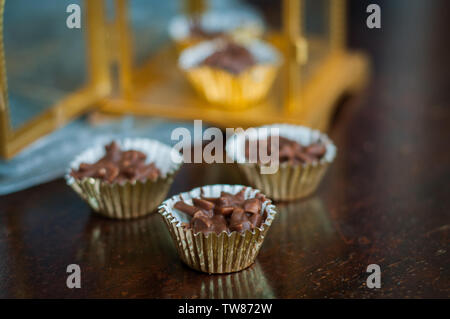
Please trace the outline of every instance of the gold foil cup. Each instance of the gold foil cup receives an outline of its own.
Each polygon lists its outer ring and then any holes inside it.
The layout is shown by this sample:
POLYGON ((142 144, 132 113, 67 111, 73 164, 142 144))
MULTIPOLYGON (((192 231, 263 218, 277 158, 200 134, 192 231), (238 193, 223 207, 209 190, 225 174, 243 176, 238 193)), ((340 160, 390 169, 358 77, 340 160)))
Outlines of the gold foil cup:
POLYGON ((328 167, 328 164, 308 165, 280 165, 279 171, 274 174, 260 174, 260 165, 245 164, 239 165, 239 166, 249 184, 253 187, 263 190, 265 194, 274 200, 279 201, 294 200, 308 196, 316 190, 320 182, 328 167))
POLYGON ((157 167, 161 171, 161 175, 155 180, 138 181, 121 183, 109 183, 96 178, 89 178, 77 179, 69 175, 72 169, 77 169, 81 162, 94 163, 104 155, 104 146, 99 146, 89 149, 78 156, 71 164, 68 172, 65 177, 67 183, 81 198, 85 200, 94 211, 107 217, 118 219, 128 219, 142 217, 152 212, 166 197, 175 175, 182 163, 182 159, 181 155, 170 147, 154 140, 135 138, 118 141, 121 150, 136 150, 144 152, 147 156, 147 162, 154 162, 157 167))
MULTIPOLYGON (((208 197, 219 197, 221 191, 225 191, 234 194, 240 191, 245 186, 239 185, 212 185, 193 189, 192 191, 174 196, 163 202, 159 208, 159 212, 162 216, 167 226, 172 237, 180 257, 185 264, 194 269, 205 273, 214 274, 237 272, 246 268, 253 264, 257 256, 269 228, 276 214, 275 207, 269 199, 263 203, 262 209, 268 215, 261 226, 252 231, 246 231, 242 233, 234 231, 230 233, 222 232, 221 234, 211 233, 207 234, 201 233, 194 233, 192 229, 188 229, 181 224, 189 221, 188 216, 173 209, 173 205, 180 200, 188 201, 192 198, 199 197, 201 193, 208 197)), ((260 191, 247 187, 245 198, 252 198, 260 191)))
POLYGON ((220 105, 228 109, 236 110, 248 107, 262 100, 267 94, 276 76, 278 68, 274 65, 256 65, 237 75, 232 74, 226 71, 205 66, 190 69, 185 72, 188 79, 198 93, 211 103, 220 105))
POLYGON ((260 101, 265 98, 271 87, 276 77, 279 67, 280 57, 275 48, 261 41, 253 41, 244 45, 252 54, 256 60, 256 65, 250 67, 246 70, 238 74, 233 74, 224 70, 203 65, 200 64, 204 59, 216 51, 223 44, 223 40, 219 40, 204 42, 183 51, 180 56, 179 63, 187 78, 196 91, 212 104, 216 104, 231 110, 239 110, 250 106, 260 101))
POLYGON ((315 192, 328 168, 335 158, 337 149, 330 139, 324 134, 318 131, 303 126, 299 126, 283 124, 275 124, 256 128, 257 132, 261 129, 265 129, 278 128, 280 136, 288 138, 297 142, 303 145, 308 145, 319 141, 325 144, 327 150, 323 158, 319 161, 309 164, 302 164, 294 165, 287 163, 280 163, 278 170, 272 174, 262 174, 261 169, 262 165, 255 163, 249 163, 244 154, 244 150, 238 148, 245 144, 246 135, 241 133, 230 138, 227 142, 226 150, 228 155, 233 161, 237 162, 237 167, 243 174, 248 184, 260 190, 272 199, 278 201, 285 201, 294 200, 308 196, 315 192), (236 144, 240 145, 236 150, 236 144))

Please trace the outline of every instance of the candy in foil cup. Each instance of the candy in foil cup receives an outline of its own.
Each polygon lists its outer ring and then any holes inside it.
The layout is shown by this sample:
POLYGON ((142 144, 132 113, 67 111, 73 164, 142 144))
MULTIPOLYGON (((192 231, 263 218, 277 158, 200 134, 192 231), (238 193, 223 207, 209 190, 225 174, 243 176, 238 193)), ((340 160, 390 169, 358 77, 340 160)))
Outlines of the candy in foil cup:
POLYGON ((206 58, 212 54, 221 47, 224 43, 222 39, 218 39, 213 41, 206 41, 185 50, 181 54, 179 60, 179 65, 186 75, 186 77, 199 94, 203 96, 209 102, 220 105, 225 108, 232 110, 242 109, 252 105, 262 100, 268 93, 276 77, 281 60, 281 56, 274 47, 261 41, 256 40, 243 45, 249 50, 256 60, 256 64, 244 71, 238 74, 233 74, 224 70, 203 65, 200 63, 206 58))
POLYGON ((228 156, 232 161, 236 162, 239 169, 243 174, 249 185, 258 189, 275 201, 285 201, 294 200, 311 195, 316 190, 327 170, 329 166, 333 161, 336 155, 337 149, 327 135, 315 130, 302 126, 283 124, 274 124, 256 128, 256 135, 258 139, 263 139, 266 134, 270 134, 270 128, 278 128, 280 136, 285 137, 298 143, 305 146, 317 142, 321 142, 325 144, 326 148, 326 152, 321 160, 310 164, 300 164, 294 165, 287 163, 280 163, 278 171, 273 174, 261 174, 261 165, 257 163, 249 163, 245 156, 245 140, 248 138, 246 134, 242 133, 235 134, 227 140, 226 151, 228 156))
POLYGON ((122 140, 117 142, 121 150, 135 150, 143 152, 147 155, 147 162, 153 162, 162 174, 155 180, 137 181, 121 183, 109 183, 97 178, 88 177, 90 178, 77 179, 70 175, 72 169, 77 169, 81 163, 93 163, 99 160, 105 153, 103 145, 96 146, 85 151, 76 157, 72 162, 65 177, 67 184, 86 201, 95 212, 108 217, 118 219, 128 219, 141 217, 150 213, 165 199, 174 177, 182 163, 182 155, 170 147, 157 141, 143 138, 132 138, 122 140))
POLYGON ((260 191, 241 185, 212 185, 196 188, 188 192, 179 194, 168 199, 161 204, 159 208, 159 212, 162 216, 169 230, 181 259, 185 264, 194 269, 203 272, 213 274, 237 272, 246 268, 253 264, 269 228, 276 214, 275 206, 268 200, 263 203, 262 209, 267 216, 262 226, 251 231, 246 231, 242 233, 234 231, 230 233, 223 232, 220 234, 212 233, 206 234, 200 233, 194 233, 193 230, 182 226, 182 223, 188 223, 190 218, 189 216, 177 210, 173 207, 177 201, 182 200, 189 202, 193 198, 198 197, 202 194, 208 197, 219 197, 222 190, 236 195, 242 188, 246 188, 245 195, 246 199, 254 197, 260 191))

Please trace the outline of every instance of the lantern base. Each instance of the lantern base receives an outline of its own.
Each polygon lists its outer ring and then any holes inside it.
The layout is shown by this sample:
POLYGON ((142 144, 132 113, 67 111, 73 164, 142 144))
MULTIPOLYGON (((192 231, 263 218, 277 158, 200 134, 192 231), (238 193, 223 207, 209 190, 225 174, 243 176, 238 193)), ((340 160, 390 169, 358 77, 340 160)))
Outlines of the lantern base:
POLYGON ((279 74, 268 97, 262 102, 244 110, 227 110, 210 104, 194 91, 176 65, 176 52, 174 48, 169 48, 153 57, 149 63, 138 70, 133 78, 133 91, 123 96, 104 98, 101 103, 101 110, 108 113, 156 116, 180 120, 193 120, 198 119, 222 128, 231 127, 251 127, 274 123, 281 123, 299 124, 326 131, 337 102, 342 95, 353 93, 364 86, 367 81, 369 73, 369 59, 363 54, 344 51, 330 54, 319 63, 310 76, 303 79, 298 95, 295 99, 296 108, 290 112, 284 109, 282 74, 279 74))

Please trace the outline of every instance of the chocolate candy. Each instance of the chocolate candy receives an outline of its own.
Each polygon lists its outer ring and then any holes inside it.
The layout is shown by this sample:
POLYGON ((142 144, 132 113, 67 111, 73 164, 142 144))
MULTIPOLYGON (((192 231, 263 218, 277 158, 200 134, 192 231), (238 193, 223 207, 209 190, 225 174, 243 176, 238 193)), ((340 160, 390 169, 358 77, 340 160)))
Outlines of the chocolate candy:
MULTIPOLYGON (((324 144, 320 142, 311 144, 307 146, 303 146, 292 140, 279 136, 279 143, 277 144, 279 148, 279 162, 281 163, 286 162, 294 165, 299 164, 310 164, 320 160, 326 154, 326 148, 324 144)), ((250 145, 257 145, 257 158, 259 163, 259 152, 261 151, 265 154, 269 155, 272 153, 271 148, 271 142, 272 136, 270 136, 265 140, 259 140, 258 143, 251 143, 247 140, 245 144, 245 155, 248 160, 250 157, 250 145)))
POLYGON ((229 72, 234 74, 238 74, 242 72, 248 68, 256 64, 256 62, 252 54, 244 47, 235 43, 230 41, 226 41, 218 50, 206 58, 201 64, 215 68, 222 69, 229 72))
POLYGON ((147 156, 142 152, 134 150, 121 151, 117 143, 113 142, 105 146, 105 155, 99 160, 93 164, 85 163, 80 163, 78 170, 72 170, 70 175, 78 179, 89 177, 98 178, 109 183, 122 183, 126 181, 137 181, 156 180, 160 173, 159 169, 155 165, 154 163, 147 164, 145 163, 147 156))
POLYGON ((244 199, 245 188, 235 195, 222 191, 220 197, 215 198, 205 197, 202 194, 200 198, 192 198, 193 205, 188 204, 182 200, 175 203, 174 208, 187 214, 192 217, 189 224, 184 224, 184 226, 192 229, 195 233, 202 232, 207 234, 213 232, 219 234, 222 232, 230 232, 234 231, 243 232, 247 230, 252 230, 261 225, 266 216, 262 210, 262 203, 267 200, 264 195, 258 193, 254 198, 244 199))
POLYGON ((200 211, 200 209, 194 206, 189 205, 186 203, 182 201, 179 201, 173 206, 177 209, 191 216, 194 216, 195 213, 199 211, 200 211))

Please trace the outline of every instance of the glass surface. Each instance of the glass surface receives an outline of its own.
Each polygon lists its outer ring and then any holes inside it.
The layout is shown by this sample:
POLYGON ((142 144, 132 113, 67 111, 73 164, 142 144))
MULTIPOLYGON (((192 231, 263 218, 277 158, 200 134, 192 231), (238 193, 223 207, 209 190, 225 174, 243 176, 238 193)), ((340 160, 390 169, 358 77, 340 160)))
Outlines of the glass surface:
POLYGON ((302 71, 305 78, 313 75, 317 68, 330 51, 330 0, 304 0, 304 11, 303 16, 304 22, 303 27, 303 31, 308 43, 308 60, 302 71))
POLYGON ((314 37, 327 38, 329 33, 329 14, 330 0, 304 0, 304 6, 306 15, 304 16, 305 22, 304 28, 305 32, 308 37, 314 37))
POLYGON ((69 94, 80 88, 86 81, 86 58, 84 32, 84 21, 83 10, 81 17, 82 29, 69 29, 66 24, 67 17, 71 14, 66 12, 68 4, 79 4, 83 9, 81 0, 42 0, 38 1, 28 0, 7 0, 5 4, 4 19, 4 42, 10 113, 12 128, 16 129, 51 107, 69 94))
MULTIPOLYGON (((169 25, 177 16, 186 14, 186 4, 187 0, 162 1, 158 0, 129 0, 129 14, 131 34, 133 42, 133 65, 137 67, 141 66, 160 50, 172 43, 169 34, 169 25)), ((245 1, 233 0, 204 0, 206 12, 213 12, 218 13, 233 10, 245 10, 257 16, 257 13, 252 10, 250 6, 245 4, 245 1)), ((169 61, 168 63, 177 63, 169 61)))
POLYGON ((181 11, 182 1, 139 0, 129 0, 129 12, 132 38, 133 40, 133 60, 135 66, 140 66, 145 63, 148 59, 162 47, 170 42, 167 30, 171 18, 181 11))

